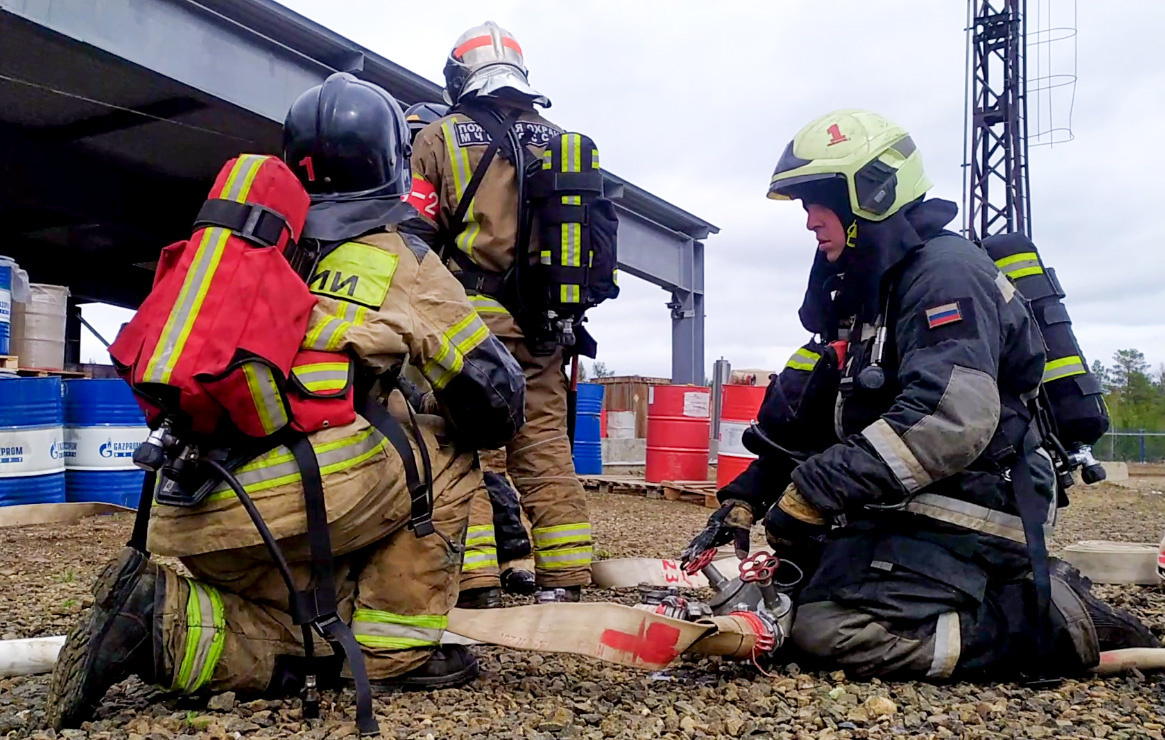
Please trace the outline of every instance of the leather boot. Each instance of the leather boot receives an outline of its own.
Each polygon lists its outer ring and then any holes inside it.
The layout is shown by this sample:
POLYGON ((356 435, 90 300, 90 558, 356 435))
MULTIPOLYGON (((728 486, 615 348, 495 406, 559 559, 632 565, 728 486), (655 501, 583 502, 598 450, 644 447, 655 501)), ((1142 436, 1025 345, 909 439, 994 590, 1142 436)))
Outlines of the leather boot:
POLYGON ((100 572, 94 587, 94 604, 71 631, 58 656, 46 705, 49 722, 54 729, 76 728, 89 719, 109 688, 133 674, 152 684, 156 679, 154 617, 155 601, 161 598, 164 582, 157 567, 144 554, 127 546, 100 572))
POLYGON ((476 657, 464 645, 442 645, 434 651, 426 662, 406 673, 377 683, 409 689, 428 689, 457 687, 468 683, 479 675, 479 667, 476 657))
POLYGON ((501 589, 497 587, 485 587, 465 590, 459 593, 457 607, 465 609, 481 609, 498 608, 502 607, 501 589))

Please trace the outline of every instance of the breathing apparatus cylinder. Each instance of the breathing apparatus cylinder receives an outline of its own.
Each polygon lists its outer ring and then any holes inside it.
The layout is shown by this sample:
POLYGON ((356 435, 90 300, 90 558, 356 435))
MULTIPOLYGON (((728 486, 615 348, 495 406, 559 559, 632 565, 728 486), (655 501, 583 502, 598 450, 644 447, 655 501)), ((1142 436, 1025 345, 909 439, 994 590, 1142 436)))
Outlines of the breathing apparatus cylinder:
POLYGON ((1090 369, 1072 329, 1071 320, 1062 299, 1066 296, 1053 269, 1045 265, 1032 241, 1023 234, 1007 234, 985 238, 982 246, 1027 302, 1043 336, 1047 353, 1043 385, 1047 408, 1055 427, 1054 432, 1067 457, 1066 462, 1070 468, 1081 467, 1084 483, 1093 483, 1105 479, 1104 469, 1093 457, 1091 447, 1109 428, 1109 417, 1100 382, 1090 369))

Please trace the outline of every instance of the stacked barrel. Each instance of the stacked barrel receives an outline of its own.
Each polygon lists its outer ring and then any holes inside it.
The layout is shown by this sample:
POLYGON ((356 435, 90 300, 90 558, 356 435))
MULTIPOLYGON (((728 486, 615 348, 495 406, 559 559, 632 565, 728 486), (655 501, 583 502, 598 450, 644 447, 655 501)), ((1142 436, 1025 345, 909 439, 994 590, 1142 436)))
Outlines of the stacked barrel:
POLYGON ((145 473, 133 464, 133 454, 149 433, 144 416, 128 384, 119 379, 77 379, 65 381, 64 408, 66 455, 65 464, 66 500, 73 502, 100 502, 133 508, 137 506, 145 473))
POLYGON ((65 459, 66 453, 63 428, 62 384, 58 377, 19 378, 15 377, 0 377, 0 506, 48 503, 62 503, 66 500, 65 459))

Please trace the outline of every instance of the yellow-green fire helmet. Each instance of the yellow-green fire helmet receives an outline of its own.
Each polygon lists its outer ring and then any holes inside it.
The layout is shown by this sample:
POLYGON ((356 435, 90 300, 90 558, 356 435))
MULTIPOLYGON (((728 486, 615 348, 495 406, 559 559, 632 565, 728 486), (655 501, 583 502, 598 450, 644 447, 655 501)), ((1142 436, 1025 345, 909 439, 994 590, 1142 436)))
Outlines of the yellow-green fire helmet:
POLYGON ((933 186, 924 173, 921 156, 907 131, 881 115, 863 110, 852 109, 832 112, 815 119, 799 131, 788 145, 777 164, 769 186, 768 198, 785 200, 799 198, 798 186, 839 178, 844 180, 853 215, 872 221, 884 220, 928 191, 933 186))

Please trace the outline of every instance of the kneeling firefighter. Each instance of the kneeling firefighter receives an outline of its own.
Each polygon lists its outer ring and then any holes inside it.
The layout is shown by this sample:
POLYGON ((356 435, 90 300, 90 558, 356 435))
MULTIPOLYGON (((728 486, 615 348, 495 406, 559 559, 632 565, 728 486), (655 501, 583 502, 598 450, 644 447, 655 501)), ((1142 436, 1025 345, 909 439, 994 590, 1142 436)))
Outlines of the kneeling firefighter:
MULTIPOLYGON (((488 495, 479 492, 472 501, 458 605, 463 608, 494 608, 502 606, 501 591, 530 596, 536 589, 534 573, 512 564, 532 554, 529 537, 522 522, 518 495, 506 478, 504 462, 498 466, 495 452, 488 461, 493 469, 487 469, 484 474, 488 495)), ((405 115, 413 140, 424 128, 448 115, 450 106, 437 103, 419 102, 406 109, 405 115)), ((409 201, 419 213, 427 209, 436 214, 437 195, 422 185, 410 193, 409 201)), ((407 226, 421 237, 435 238, 436 232, 424 219, 416 218, 407 226)), ((423 405, 428 396, 422 395, 418 403, 423 405)), ((424 378, 417 378, 418 385, 425 386, 424 378)))
MULTIPOLYGON (((520 45, 512 35, 491 22, 462 33, 445 65, 445 93, 451 112, 419 132, 412 161, 414 201, 434 204, 420 213, 429 222, 433 248, 440 250, 492 332, 504 342, 524 368, 527 384, 527 423, 506 448, 504 469, 497 454, 484 456, 486 469, 508 470, 531 522, 537 586, 557 597, 559 588, 567 600, 578 600, 581 586, 590 582, 591 534, 583 489, 574 472, 568 428, 568 385, 564 369, 568 358, 595 354, 595 344, 583 326, 584 310, 616 295, 616 218, 612 203, 604 197, 597 148, 587 136, 564 132, 535 112, 535 105, 549 106, 549 100, 530 86, 520 45)), ((487 592, 497 586, 495 576, 475 586, 487 592)))
POLYGON ((801 200, 819 244, 799 318, 818 339, 799 350, 772 384, 747 442, 761 457, 717 495, 722 505, 685 553, 686 560, 733 539, 746 552, 748 530, 760 516, 777 555, 805 566, 810 576, 798 595, 793 644, 807 656, 861 676, 886 675, 911 678, 1044 677, 1078 673, 1097 664, 1099 650, 1158 645, 1151 633, 1131 615, 1111 609, 1090 594, 1088 582, 1067 564, 1048 558, 1044 539, 1058 506, 1057 480, 1036 401, 1045 375, 1044 341, 1023 296, 983 249, 944 228, 958 210, 951 202, 923 197, 930 188, 916 145, 905 130, 875 113, 852 110, 827 114, 805 126, 786 148, 771 179, 770 198, 801 200))
POLYGON ((300 96, 289 111, 284 130, 284 159, 243 154, 224 168, 200 213, 193 238, 164 250, 153 290, 110 351, 140 399, 155 430, 137 460, 157 472, 156 506, 151 510, 148 482, 131 545, 98 576, 94 605, 70 635, 60 655, 47 707, 54 727, 75 726, 89 717, 110 686, 131 674, 179 693, 233 690, 285 694, 303 686, 305 717, 318 711, 318 682, 340 678, 344 659, 357 687, 357 724, 363 734, 377 733, 368 679, 415 687, 458 686, 477 675, 477 661, 462 646, 439 647, 456 592, 470 499, 484 485, 474 450, 505 443, 523 423, 524 390, 520 366, 483 325, 458 283, 422 242, 398 233, 394 225, 416 213, 402 198, 409 190, 407 129, 400 107, 384 90, 339 73, 300 96), (413 414, 394 391, 387 411, 373 395, 393 387, 394 375, 406 358, 429 378, 443 417, 413 414), (151 561, 144 550, 150 550, 180 559, 192 578, 151 561))

